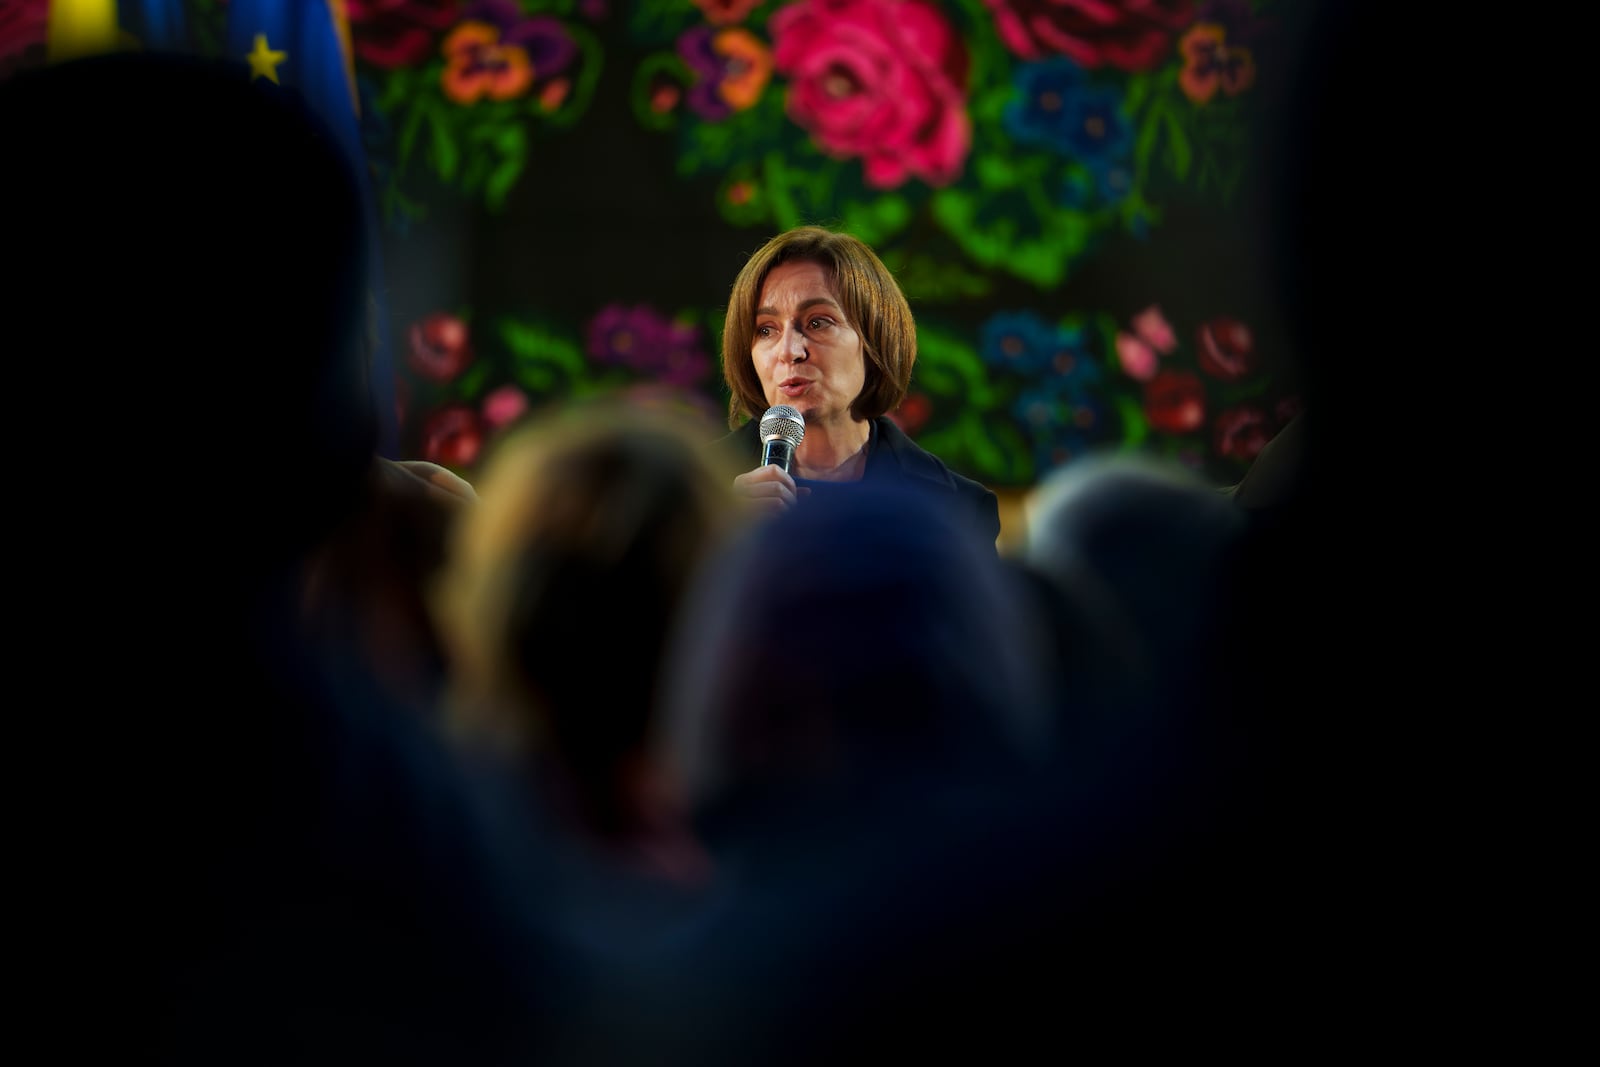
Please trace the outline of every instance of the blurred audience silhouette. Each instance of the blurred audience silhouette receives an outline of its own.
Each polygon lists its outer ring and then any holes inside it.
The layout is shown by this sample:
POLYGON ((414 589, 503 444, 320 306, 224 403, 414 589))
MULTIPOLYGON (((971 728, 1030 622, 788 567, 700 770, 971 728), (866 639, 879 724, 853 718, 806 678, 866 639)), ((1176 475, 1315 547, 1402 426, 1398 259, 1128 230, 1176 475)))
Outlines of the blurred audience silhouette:
POLYGON ((438 714, 451 667, 426 598, 444 565, 450 532, 477 500, 476 490, 464 477, 443 466, 423 460, 397 460, 375 455, 351 513, 328 536, 307 568, 304 610, 309 633, 338 654, 365 663, 397 704, 429 718, 438 714))
POLYGON ((543 872, 538 907, 593 975, 581 1004, 571 997, 559 1021, 546 1021, 542 1051, 548 1062, 597 1063, 614 1017, 635 1009, 635 995, 618 982, 698 913, 711 869, 704 847, 691 826, 682 790, 653 746, 661 712, 660 675, 679 610, 699 571, 749 517, 729 488, 735 471, 707 444, 708 426, 685 409, 642 406, 620 393, 535 408, 495 442, 482 468, 480 503, 456 526, 432 602, 454 669, 444 708, 453 739, 477 761, 509 770, 519 787, 503 791, 503 803, 528 815, 530 865, 543 872))
MULTIPOLYGON (((1068 705, 1080 696, 1098 695, 1115 706, 1098 708, 1103 728, 1119 726, 1162 734, 1179 724, 1179 705, 1208 701, 1217 680, 1208 679, 1219 653, 1216 626, 1248 525, 1243 511, 1190 467, 1145 453, 1100 453, 1055 469, 1029 492, 1024 505, 1025 538, 1017 559, 1032 575, 1051 583, 1052 614, 1062 622, 1059 645, 1053 649, 1068 705), (1081 654, 1084 645, 1094 648, 1092 657, 1081 654)), ((1078 721, 1073 726, 1093 730, 1090 722, 1078 721)))
POLYGON ((425 718, 403 713, 383 677, 351 645, 320 640, 306 610, 308 576, 331 539, 369 503, 376 433, 365 367, 365 243, 357 184, 327 130, 296 96, 232 63, 130 51, 54 64, 0 81, 0 126, 15 165, 0 169, 13 261, 9 290, 19 437, 47 467, 18 536, 23 678, 53 706, 73 709, 48 723, 93 769, 61 768, 54 792, 80 781, 88 791, 52 831, 93 867, 52 901, 87 942, 104 995, 80 988, 75 1000, 87 1015, 134 1006, 122 1053, 170 1063, 504 1063, 533 1054, 540 1015, 559 993, 555 951, 525 903, 536 874, 503 845, 521 837, 425 718))
POLYGON ((654 740, 680 786, 713 868, 696 913, 686 913, 676 933, 618 968, 601 1061, 702 1064, 831 1062, 906 1021, 904 1000, 965 933, 983 926, 991 883, 1015 876, 1005 864, 967 866, 983 841, 1026 819, 1027 785, 1049 765, 1055 745, 1046 678, 1030 650, 1030 606, 986 539, 930 495, 886 485, 880 492, 821 495, 748 527, 697 579, 670 644, 663 720, 654 740))
POLYGON ((664 787, 648 747, 657 712, 659 668, 678 607, 698 568, 744 518, 728 486, 733 474, 704 443, 705 426, 685 413, 640 407, 620 395, 555 404, 532 413, 497 441, 483 470, 481 504, 455 528, 447 567, 433 588, 433 605, 456 668, 446 702, 448 721, 462 744, 494 748, 526 773, 537 794, 537 806, 562 827, 618 860, 668 879, 694 876, 695 851, 684 852, 680 817, 662 806, 675 795, 664 787))

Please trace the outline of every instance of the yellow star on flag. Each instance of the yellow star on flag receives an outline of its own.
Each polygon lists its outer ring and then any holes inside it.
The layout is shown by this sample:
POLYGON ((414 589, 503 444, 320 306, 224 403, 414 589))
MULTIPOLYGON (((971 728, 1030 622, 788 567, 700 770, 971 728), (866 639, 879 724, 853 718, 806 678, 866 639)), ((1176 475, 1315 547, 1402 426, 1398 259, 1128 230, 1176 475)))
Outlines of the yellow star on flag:
POLYGON ((265 77, 277 84, 279 80, 276 71, 276 65, 287 60, 287 53, 269 49, 265 34, 255 34, 253 50, 245 56, 252 70, 251 79, 265 77))

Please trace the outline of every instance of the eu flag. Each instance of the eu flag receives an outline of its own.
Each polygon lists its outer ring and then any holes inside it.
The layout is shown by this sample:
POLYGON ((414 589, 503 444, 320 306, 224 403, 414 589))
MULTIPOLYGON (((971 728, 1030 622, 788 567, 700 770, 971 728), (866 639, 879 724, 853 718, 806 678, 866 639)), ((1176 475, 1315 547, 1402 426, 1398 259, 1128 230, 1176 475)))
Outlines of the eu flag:
POLYGON ((226 45, 229 56, 249 64, 252 80, 266 79, 298 93, 330 124, 359 174, 366 174, 352 71, 334 13, 327 0, 231 0, 227 24, 226 45))
POLYGON ((118 0, 120 28, 123 34, 144 49, 181 52, 191 50, 192 44, 189 38, 183 0, 118 0))
MULTIPOLYGON (((251 80, 268 80, 303 97, 328 123, 357 173, 365 179, 369 174, 359 120, 359 103, 342 0, 230 0, 225 46, 229 56, 249 65, 251 80)), ((369 183, 363 180, 371 251, 372 307, 370 373, 381 431, 380 450, 394 459, 398 434, 393 389, 393 372, 388 340, 387 303, 382 297, 381 266, 376 213, 369 183)))

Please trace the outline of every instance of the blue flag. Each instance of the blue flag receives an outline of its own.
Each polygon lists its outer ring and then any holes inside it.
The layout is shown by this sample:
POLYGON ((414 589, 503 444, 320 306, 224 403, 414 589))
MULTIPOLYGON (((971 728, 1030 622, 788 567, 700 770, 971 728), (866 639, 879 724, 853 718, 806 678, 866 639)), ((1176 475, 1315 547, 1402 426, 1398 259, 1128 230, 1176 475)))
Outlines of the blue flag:
POLYGON ((248 62, 253 80, 266 79, 298 93, 331 125, 359 174, 367 173, 351 71, 339 37, 338 24, 327 0, 232 0, 229 6, 226 41, 228 56, 248 62))
POLYGON ((398 458, 398 419, 395 408, 393 363, 390 349, 387 301, 384 297, 377 219, 359 117, 359 101, 341 8, 329 0, 230 0, 225 47, 229 56, 249 65, 252 80, 266 79, 300 95, 326 120, 361 180, 367 219, 372 307, 370 373, 380 430, 380 451, 389 458, 398 458))
POLYGON ((121 32, 143 49, 157 51, 183 52, 192 50, 184 8, 184 0, 118 0, 118 16, 121 32))

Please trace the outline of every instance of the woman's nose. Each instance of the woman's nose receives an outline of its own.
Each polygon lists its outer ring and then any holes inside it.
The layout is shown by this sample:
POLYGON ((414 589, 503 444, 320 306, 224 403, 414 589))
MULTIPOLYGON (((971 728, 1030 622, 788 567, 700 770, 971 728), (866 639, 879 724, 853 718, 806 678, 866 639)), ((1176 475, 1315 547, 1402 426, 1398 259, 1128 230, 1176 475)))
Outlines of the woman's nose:
POLYGON ((806 349, 806 339, 802 330, 791 327, 786 332, 786 352, 791 362, 802 362, 809 356, 806 349))

